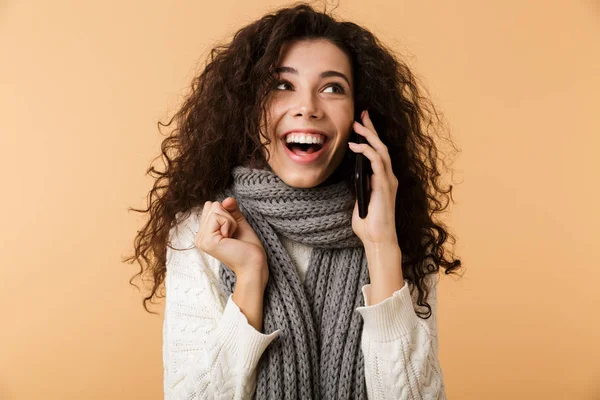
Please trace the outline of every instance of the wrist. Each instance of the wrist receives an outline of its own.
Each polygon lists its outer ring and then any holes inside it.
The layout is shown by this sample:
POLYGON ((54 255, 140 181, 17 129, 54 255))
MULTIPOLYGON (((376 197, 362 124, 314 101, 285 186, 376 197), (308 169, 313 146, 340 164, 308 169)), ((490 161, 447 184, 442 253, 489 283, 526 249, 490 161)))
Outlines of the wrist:
POLYGON ((404 285, 404 281, 402 271, 402 253, 397 243, 379 243, 381 244, 370 245, 365 248, 367 259, 371 288, 371 294, 370 299, 371 305, 377 304, 390 296, 404 285))
POLYGON ((246 267, 241 270, 239 274, 236 275, 236 287, 240 286, 253 291, 259 290, 263 292, 266 286, 269 276, 268 271, 268 267, 265 263, 265 265, 258 267, 246 267))
POLYGON ((246 318, 249 324, 253 326, 259 333, 262 329, 262 319, 264 292, 265 286, 258 275, 247 273, 249 274, 237 276, 235 289, 232 294, 232 298, 234 302, 239 308, 246 318))
POLYGON ((366 255, 368 259, 375 260, 380 260, 384 258, 388 259, 391 258, 402 258, 401 250, 397 242, 379 242, 377 243, 371 243, 364 246, 366 255))

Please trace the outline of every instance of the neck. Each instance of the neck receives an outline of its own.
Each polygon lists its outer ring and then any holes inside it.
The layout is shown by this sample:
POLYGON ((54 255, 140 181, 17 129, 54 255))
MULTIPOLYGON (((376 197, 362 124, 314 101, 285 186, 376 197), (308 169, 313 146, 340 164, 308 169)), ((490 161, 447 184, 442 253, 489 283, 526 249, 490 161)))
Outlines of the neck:
POLYGON ((326 186, 337 183, 341 182, 344 178, 344 170, 341 165, 324 181, 318 185, 316 186, 326 186))
MULTIPOLYGON (((335 169, 324 181, 314 187, 322 187, 341 182, 346 178, 347 164, 344 162, 335 169)), ((273 173, 275 173, 268 163, 264 168, 264 169, 273 173)), ((249 163, 250 164, 246 164, 246 167, 254 169, 259 169, 259 166, 253 166, 249 163)))

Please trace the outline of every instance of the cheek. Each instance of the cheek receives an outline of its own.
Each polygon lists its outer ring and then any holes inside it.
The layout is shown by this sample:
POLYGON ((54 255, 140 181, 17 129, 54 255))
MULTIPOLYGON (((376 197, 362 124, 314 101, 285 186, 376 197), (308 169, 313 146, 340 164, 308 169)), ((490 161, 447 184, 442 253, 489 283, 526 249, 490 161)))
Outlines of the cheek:
POLYGON ((288 105, 284 98, 281 96, 276 96, 271 99, 271 100, 268 106, 268 110, 271 115, 273 119, 277 119, 278 117, 288 105))
MULTIPOLYGON (((263 122, 267 124, 265 125, 267 126, 263 125, 260 130, 261 133, 260 138, 261 143, 266 144, 266 137, 270 138, 273 141, 275 134, 274 134, 276 126, 276 120, 274 120, 272 116, 268 115, 266 121, 263 122)), ((273 146, 272 142, 269 146, 273 146)), ((263 121, 261 121, 262 125, 263 121)))
POLYGON ((338 132, 348 137, 352 129, 352 125, 354 120, 354 110, 352 106, 349 106, 344 108, 337 113, 336 124, 338 128, 338 132))
POLYGON ((276 103, 275 101, 270 107, 268 111, 267 118, 267 126, 266 128, 269 134, 272 139, 277 131, 277 127, 282 118, 285 113, 284 105, 280 102, 276 103))
POLYGON ((339 131, 338 131, 341 137, 345 139, 349 139, 352 136, 353 132, 353 113, 350 113, 343 121, 339 127, 339 131))

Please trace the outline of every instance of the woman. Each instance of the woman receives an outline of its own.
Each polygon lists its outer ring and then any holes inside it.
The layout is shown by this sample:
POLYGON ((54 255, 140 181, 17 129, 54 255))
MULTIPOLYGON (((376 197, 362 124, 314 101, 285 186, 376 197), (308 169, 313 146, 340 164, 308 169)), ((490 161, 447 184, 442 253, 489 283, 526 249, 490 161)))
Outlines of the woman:
POLYGON ((264 16, 240 30, 229 45, 215 48, 204 70, 194 81, 192 93, 174 117, 179 124, 161 148, 168 164, 165 173, 150 169, 158 178, 150 194, 149 221, 136 239, 136 258, 154 278, 151 300, 164 279, 167 291, 163 334, 164 390, 167 399, 259 398, 278 399, 417 399, 446 398, 438 355, 436 319, 436 277, 441 265, 447 275, 460 267, 460 260, 445 260, 442 246, 448 235, 442 224, 434 223, 429 213, 442 211, 437 195, 447 195, 437 185, 436 147, 424 128, 431 128, 436 109, 420 95, 414 75, 366 29, 349 22, 339 22, 303 3, 264 16), (371 192, 366 219, 359 216, 352 178, 355 154, 364 154, 372 169, 371 192), (355 144, 360 134, 367 142, 355 144))

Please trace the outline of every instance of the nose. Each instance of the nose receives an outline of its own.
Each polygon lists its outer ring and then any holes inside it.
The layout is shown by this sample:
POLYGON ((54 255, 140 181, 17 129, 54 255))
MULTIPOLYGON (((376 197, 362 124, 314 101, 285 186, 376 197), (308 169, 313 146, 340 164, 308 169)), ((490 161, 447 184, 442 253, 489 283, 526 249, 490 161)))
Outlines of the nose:
POLYGON ((313 119, 318 119, 322 117, 323 113, 318 101, 313 93, 307 90, 304 94, 299 94, 297 100, 298 100, 297 104, 293 107, 292 111, 293 117, 305 117, 313 119))

